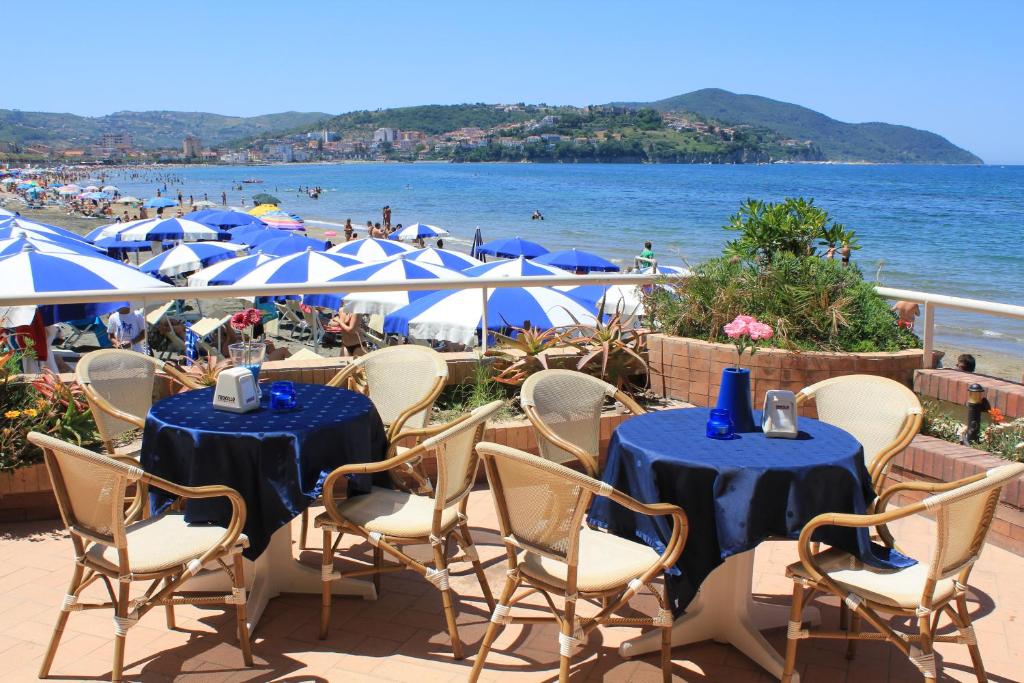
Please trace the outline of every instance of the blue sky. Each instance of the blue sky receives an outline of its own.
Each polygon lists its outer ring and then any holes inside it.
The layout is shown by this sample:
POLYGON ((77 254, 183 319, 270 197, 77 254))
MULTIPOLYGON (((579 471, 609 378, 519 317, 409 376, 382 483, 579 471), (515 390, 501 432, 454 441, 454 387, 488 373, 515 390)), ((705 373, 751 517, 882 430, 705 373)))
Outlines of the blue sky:
POLYGON ((581 105, 611 101, 659 99, 705 87, 717 87, 802 104, 844 121, 884 121, 933 130, 991 163, 1024 163, 1024 55, 1019 34, 1024 22, 1024 2, 731 2, 481 2, 210 2, 71 2, 52 0, 46 3, 16 2, 4 7, 3 53, 17 57, 17 68, 6 69, 0 85, 0 107, 97 115, 120 110, 170 109, 248 115, 290 110, 337 112, 429 103, 492 102, 540 102, 581 105))

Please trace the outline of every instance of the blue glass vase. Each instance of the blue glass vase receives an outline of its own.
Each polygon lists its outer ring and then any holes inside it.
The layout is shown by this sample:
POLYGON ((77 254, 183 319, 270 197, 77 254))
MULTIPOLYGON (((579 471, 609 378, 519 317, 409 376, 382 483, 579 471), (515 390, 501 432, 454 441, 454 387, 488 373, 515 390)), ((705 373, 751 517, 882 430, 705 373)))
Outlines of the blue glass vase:
POLYGON ((735 432, 739 433, 756 431, 753 414, 750 385, 750 370, 745 368, 729 368, 723 369, 720 388, 717 401, 716 408, 729 410, 734 426, 735 432))

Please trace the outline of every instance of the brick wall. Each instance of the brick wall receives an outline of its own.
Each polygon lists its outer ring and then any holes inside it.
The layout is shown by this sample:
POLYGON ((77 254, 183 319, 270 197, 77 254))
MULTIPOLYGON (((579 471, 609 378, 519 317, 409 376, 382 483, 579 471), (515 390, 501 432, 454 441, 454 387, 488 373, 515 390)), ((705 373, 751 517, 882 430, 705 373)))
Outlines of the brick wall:
POLYGON ((954 369, 920 369, 914 372, 913 390, 923 396, 962 405, 966 404, 968 386, 973 383, 981 384, 985 389, 985 394, 991 405, 999 410, 1009 419, 1024 417, 1024 385, 993 377, 962 372, 954 369))
MULTIPOLYGON (((892 353, 857 353, 793 352, 777 349, 761 349, 752 357, 744 354, 742 366, 750 369, 754 408, 762 406, 765 392, 771 389, 784 389, 796 392, 804 387, 834 376, 853 374, 870 374, 888 377, 910 387, 914 371, 922 367, 923 350, 911 350, 892 353)), ((734 346, 654 333, 648 337, 651 389, 663 397, 685 401, 700 406, 709 406, 716 402, 722 370, 735 364, 736 351, 734 346)))

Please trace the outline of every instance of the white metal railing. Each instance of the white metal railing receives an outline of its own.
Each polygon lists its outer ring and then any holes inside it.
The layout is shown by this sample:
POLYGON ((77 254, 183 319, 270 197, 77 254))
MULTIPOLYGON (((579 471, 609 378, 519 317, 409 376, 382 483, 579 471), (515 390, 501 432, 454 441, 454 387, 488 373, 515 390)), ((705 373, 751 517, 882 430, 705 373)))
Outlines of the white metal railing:
MULTIPOLYGON (((368 282, 335 282, 315 284, 284 284, 245 286, 174 287, 126 290, 96 290, 44 293, 8 291, 0 292, 0 307, 55 304, 112 302, 128 300, 149 303, 164 302, 176 299, 213 299, 329 293, 479 289, 485 303, 490 289, 529 286, 628 285, 649 285, 659 278, 654 275, 600 273, 567 277, 484 277, 460 279, 402 280, 368 282)), ((876 291, 886 299, 908 301, 923 305, 923 367, 930 367, 934 341, 935 310, 943 308, 1024 320, 1024 306, 957 297, 939 294, 877 286, 876 291)), ((483 326, 487 325, 485 304, 483 326)))

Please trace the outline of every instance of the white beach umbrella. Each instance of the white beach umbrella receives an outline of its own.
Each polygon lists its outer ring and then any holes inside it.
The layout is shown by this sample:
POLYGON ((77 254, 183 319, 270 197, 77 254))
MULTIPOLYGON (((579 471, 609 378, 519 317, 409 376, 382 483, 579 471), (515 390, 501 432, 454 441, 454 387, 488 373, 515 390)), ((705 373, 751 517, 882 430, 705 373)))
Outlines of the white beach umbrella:
POLYGON ((241 251, 245 251, 246 247, 237 244, 210 242, 181 243, 140 264, 139 270, 146 273, 158 273, 169 277, 183 273, 194 271, 217 262, 233 258, 241 251))
MULTIPOLYGON (((329 281, 332 282, 374 282, 419 281, 443 278, 448 279, 466 279, 461 273, 447 268, 404 260, 396 259, 351 267, 329 281)), ((303 301, 309 305, 337 310, 344 300, 345 310, 354 313, 388 313, 396 310, 431 293, 427 290, 417 291, 402 290, 398 291, 306 295, 303 301)))
POLYGON ((238 279, 235 284, 242 286, 272 284, 324 283, 339 275, 348 267, 362 264, 357 260, 348 256, 309 250, 295 254, 276 258, 259 266, 246 275, 238 279))
POLYGON ((166 219, 149 219, 134 223, 128 228, 117 233, 118 239, 126 241, 156 241, 167 240, 190 241, 214 241, 222 239, 230 239, 231 235, 227 231, 183 218, 170 218, 166 219))
POLYGON ((402 253, 391 258, 408 260, 418 263, 440 266, 454 270, 462 271, 477 265, 482 265, 483 262, 466 254, 449 250, 430 247, 402 253))
POLYGON ((489 277, 555 277, 574 278, 573 274, 556 267, 537 263, 524 257, 520 257, 513 259, 499 260, 485 263, 481 265, 472 267, 463 271, 467 276, 474 277, 482 276, 489 277))
POLYGON ((415 247, 395 241, 372 238, 363 238, 341 244, 331 248, 327 252, 350 256, 367 263, 387 259, 401 253, 415 250, 415 247))
POLYGON ((233 283, 259 266, 276 258, 270 255, 261 253, 236 257, 215 263, 195 273, 188 278, 188 287, 229 285, 233 283))

